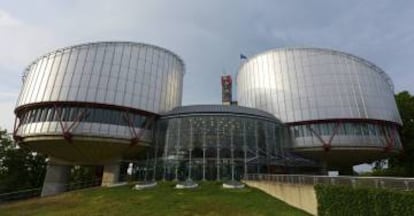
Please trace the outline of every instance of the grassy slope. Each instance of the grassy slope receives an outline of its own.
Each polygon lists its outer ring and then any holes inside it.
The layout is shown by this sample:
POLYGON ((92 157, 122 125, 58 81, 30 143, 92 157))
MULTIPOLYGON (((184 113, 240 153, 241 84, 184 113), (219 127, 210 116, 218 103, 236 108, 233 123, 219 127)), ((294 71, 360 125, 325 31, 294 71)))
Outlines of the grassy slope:
POLYGON ((91 189, 66 193, 62 195, 44 198, 40 198, 7 204, 0 205, 0 215, 163 215, 175 215, 179 216, 192 215, 246 215, 250 216, 255 215, 307 215, 307 214, 284 203, 256 189, 250 188, 235 190, 222 189, 220 184, 214 182, 202 183, 200 188, 192 190, 181 190, 173 189, 174 184, 170 182, 166 183, 162 183, 155 188, 141 191, 131 190, 131 186, 125 186, 114 188, 103 188, 91 189))

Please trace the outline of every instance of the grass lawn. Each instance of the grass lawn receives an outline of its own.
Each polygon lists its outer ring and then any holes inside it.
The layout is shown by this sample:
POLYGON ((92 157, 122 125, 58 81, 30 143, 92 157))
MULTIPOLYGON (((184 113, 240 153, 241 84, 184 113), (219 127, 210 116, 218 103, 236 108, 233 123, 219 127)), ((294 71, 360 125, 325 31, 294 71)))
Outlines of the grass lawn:
POLYGON ((199 188, 190 190, 182 190, 174 189, 174 183, 170 182, 159 183, 159 185, 155 188, 138 191, 131 189, 132 185, 113 188, 99 188, 70 192, 55 196, 43 198, 39 198, 0 205, 0 215, 92 215, 153 215, 168 216, 203 215, 224 215, 228 216, 239 215, 244 215, 248 216, 257 215, 308 215, 307 213, 290 206, 254 188, 249 188, 231 190, 227 189, 222 189, 220 183, 212 182, 204 182, 200 184, 199 188))

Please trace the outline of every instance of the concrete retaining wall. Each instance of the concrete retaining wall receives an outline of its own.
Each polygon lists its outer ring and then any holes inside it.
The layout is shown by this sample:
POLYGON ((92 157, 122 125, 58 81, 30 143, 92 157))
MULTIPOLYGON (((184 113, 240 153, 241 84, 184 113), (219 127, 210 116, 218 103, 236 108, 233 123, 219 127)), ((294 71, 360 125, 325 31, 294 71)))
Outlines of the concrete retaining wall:
POLYGON ((272 181, 255 181, 247 180, 243 182, 247 185, 261 190, 276 198, 277 198, 289 204, 290 205, 303 210, 313 215, 317 215, 317 204, 316 193, 313 185, 294 184, 284 183, 280 183, 272 181))

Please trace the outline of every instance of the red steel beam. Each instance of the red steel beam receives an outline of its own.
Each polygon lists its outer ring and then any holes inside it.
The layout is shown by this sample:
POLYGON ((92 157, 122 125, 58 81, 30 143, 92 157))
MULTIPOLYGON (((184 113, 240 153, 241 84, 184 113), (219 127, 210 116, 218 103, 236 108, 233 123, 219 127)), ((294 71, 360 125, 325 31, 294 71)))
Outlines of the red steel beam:
POLYGON ((315 131, 311 126, 312 125, 307 125, 307 127, 318 139, 322 144, 324 149, 326 152, 330 151, 332 144, 332 142, 334 138, 339 130, 340 125, 342 125, 342 123, 341 121, 337 121, 334 129, 327 143, 325 140, 324 141, 320 134, 315 131))
POLYGON ((18 107, 13 111, 17 114, 21 112, 26 109, 31 109, 41 107, 58 105, 59 106, 78 106, 83 107, 100 108, 104 108, 121 111, 128 111, 135 114, 138 114, 146 116, 150 116, 154 115, 157 116, 160 114, 149 112, 144 110, 138 109, 133 108, 120 105, 105 104, 101 103, 96 103, 80 101, 49 101, 47 102, 40 102, 28 104, 26 104, 18 107))

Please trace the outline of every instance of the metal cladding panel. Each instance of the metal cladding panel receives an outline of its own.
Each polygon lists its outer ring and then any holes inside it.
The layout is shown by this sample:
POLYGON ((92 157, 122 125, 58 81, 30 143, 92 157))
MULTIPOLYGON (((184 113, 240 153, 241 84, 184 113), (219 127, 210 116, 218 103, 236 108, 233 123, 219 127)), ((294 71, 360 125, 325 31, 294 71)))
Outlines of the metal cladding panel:
POLYGON ((184 65, 181 59, 173 53, 165 49, 150 45, 130 42, 98 42, 64 48, 45 55, 33 62, 25 71, 23 86, 17 102, 17 107, 34 103, 57 101, 72 101, 115 105, 143 110, 154 113, 166 112, 177 106, 181 105, 182 95, 182 86, 184 71, 184 65))
POLYGON ((369 119, 382 120, 402 124, 394 98, 393 86, 390 79, 381 69, 369 62, 353 55, 331 50, 311 48, 290 48, 271 50, 254 56, 241 65, 237 77, 237 91, 238 103, 243 106, 252 107, 264 110, 273 114, 286 123, 328 119, 369 119))
POLYGON ((177 107, 170 111, 162 114, 162 118, 167 118, 173 116, 178 116, 182 115, 183 116, 209 114, 226 114, 230 116, 235 115, 242 115, 254 116, 267 119, 270 121, 280 122, 281 121, 271 114, 264 111, 247 107, 239 106, 217 105, 191 105, 187 106, 181 106, 177 107))

